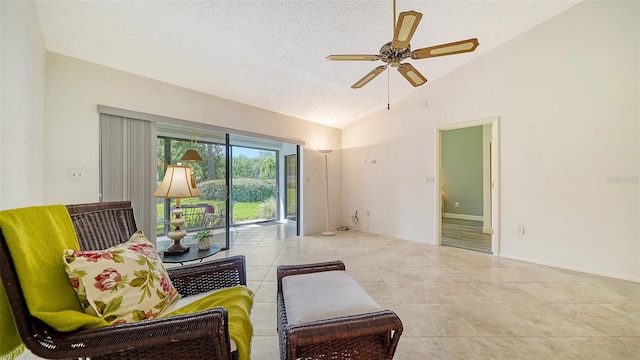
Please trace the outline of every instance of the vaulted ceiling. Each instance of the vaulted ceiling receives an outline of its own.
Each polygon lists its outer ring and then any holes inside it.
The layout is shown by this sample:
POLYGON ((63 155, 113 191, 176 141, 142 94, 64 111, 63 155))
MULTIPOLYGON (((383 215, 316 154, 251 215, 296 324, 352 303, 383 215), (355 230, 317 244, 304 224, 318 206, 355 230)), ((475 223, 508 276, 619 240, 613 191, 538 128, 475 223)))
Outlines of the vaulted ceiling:
MULTIPOLYGON (((154 1, 35 1, 46 50, 280 113, 340 128, 372 112, 386 107, 388 95, 392 105, 394 101, 420 89, 412 87, 393 67, 360 89, 354 90, 351 86, 375 67, 384 63, 367 61, 333 62, 324 59, 331 54, 378 54, 380 47, 393 38, 393 0, 343 0, 154 1)), ((474 52, 419 60, 407 60, 429 80, 422 88, 435 80, 575 5, 578 1, 422 1, 397 0, 397 13, 412 10, 422 13, 423 17, 411 42, 412 49, 416 49, 471 38, 478 38, 480 45, 474 52)))

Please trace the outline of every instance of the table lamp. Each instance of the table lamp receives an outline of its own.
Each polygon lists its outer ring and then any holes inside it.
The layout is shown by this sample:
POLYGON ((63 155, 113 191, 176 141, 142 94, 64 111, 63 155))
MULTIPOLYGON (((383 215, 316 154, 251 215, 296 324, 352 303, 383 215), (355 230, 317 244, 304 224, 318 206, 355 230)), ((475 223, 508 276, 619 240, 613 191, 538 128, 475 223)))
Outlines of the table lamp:
POLYGON ((174 241, 174 244, 164 252, 164 256, 179 255, 189 252, 189 247, 185 247, 179 241, 186 236, 186 231, 179 228, 184 225, 185 221, 182 217, 183 211, 180 207, 180 199, 201 196, 201 193, 196 186, 194 175, 189 166, 173 165, 168 165, 166 171, 165 175, 160 185, 154 194, 155 197, 166 198, 176 198, 176 206, 172 213, 174 217, 169 223, 176 228, 168 232, 167 236, 174 241))

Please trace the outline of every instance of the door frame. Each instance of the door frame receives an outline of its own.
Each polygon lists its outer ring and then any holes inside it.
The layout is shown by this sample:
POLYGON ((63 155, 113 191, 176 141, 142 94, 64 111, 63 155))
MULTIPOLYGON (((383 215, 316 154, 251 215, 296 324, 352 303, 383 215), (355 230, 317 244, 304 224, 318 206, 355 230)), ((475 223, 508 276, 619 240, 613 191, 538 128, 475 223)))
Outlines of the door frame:
POLYGON ((442 134, 444 131, 485 125, 491 125, 492 135, 490 162, 490 170, 491 178, 490 182, 491 196, 491 207, 492 251, 494 256, 500 256, 499 228, 500 219, 499 202, 499 178, 499 117, 492 117, 483 119, 444 125, 437 127, 436 146, 436 159, 437 165, 436 169, 435 190, 436 221, 435 232, 436 245, 441 245, 442 239, 442 207, 441 182, 440 178, 442 173, 442 134))
POLYGON ((283 194, 284 202, 284 214, 283 218, 288 221, 289 217, 289 202, 292 200, 296 201, 295 217, 297 222, 298 214, 298 187, 298 158, 297 154, 292 154, 284 155, 284 190, 283 194), (289 159, 295 160, 295 165, 296 169, 294 174, 296 183, 295 182, 296 195, 295 199, 290 199, 289 198, 288 189, 289 191, 289 177, 288 179, 289 171, 289 159))

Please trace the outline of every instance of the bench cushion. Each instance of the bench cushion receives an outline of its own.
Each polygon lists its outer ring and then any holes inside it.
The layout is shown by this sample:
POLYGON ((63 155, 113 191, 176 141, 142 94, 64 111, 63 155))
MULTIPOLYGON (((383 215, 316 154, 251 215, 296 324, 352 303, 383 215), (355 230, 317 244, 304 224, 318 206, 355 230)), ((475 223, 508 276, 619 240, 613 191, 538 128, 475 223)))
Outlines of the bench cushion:
POLYGON ((287 276, 282 279, 282 289, 288 324, 292 325, 347 316, 381 311, 380 307, 354 279, 346 271, 324 271, 313 273, 287 276))

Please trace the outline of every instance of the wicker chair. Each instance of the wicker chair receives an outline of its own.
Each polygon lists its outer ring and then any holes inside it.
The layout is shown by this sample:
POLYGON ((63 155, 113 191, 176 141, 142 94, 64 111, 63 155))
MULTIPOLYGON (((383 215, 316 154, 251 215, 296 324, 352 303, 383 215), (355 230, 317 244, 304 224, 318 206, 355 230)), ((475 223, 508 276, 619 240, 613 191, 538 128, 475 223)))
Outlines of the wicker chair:
MULTIPOLYGON (((12 260, 4 238, 0 232, 0 274, 20 336, 28 349, 39 357, 55 359, 88 357, 94 359, 182 359, 186 358, 233 359, 237 354, 231 352, 228 328, 228 314, 225 308, 216 308, 196 313, 87 330, 63 333, 57 331, 31 316, 24 300, 12 260)), ((127 241, 137 228, 130 202, 118 202, 72 205, 67 206, 82 250, 103 249, 127 241)), ((208 262, 167 269, 174 285, 182 296, 188 296, 211 290, 238 285, 246 285, 246 264, 243 255, 208 262)))
POLYGON ((283 292, 282 279, 287 276, 312 273, 326 271, 345 270, 345 264, 339 261, 321 263, 298 265, 280 265, 277 269, 277 330, 279 337, 280 360, 346 359, 389 360, 393 359, 398 342, 403 330, 402 323, 396 314, 388 309, 375 312, 291 325, 288 321, 283 292))

